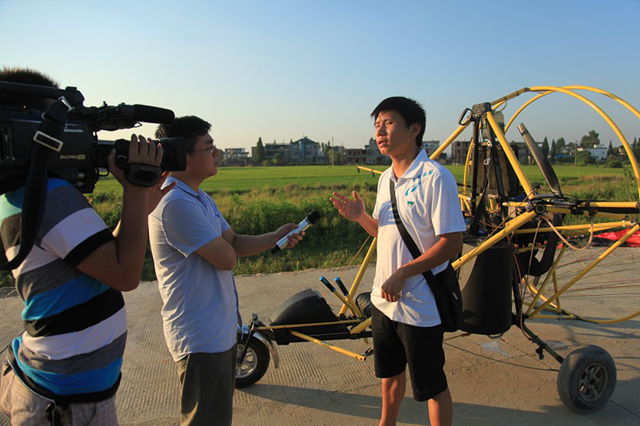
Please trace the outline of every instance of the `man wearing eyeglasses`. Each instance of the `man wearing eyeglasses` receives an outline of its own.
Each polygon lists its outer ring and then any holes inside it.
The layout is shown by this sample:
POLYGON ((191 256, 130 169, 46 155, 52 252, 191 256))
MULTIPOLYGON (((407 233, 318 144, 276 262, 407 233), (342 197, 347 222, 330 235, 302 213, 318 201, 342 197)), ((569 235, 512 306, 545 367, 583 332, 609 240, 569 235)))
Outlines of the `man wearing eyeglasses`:
MULTIPOLYGON (((232 270, 236 264, 238 256, 250 256, 272 248, 277 241, 298 225, 285 224, 274 232, 253 236, 236 234, 221 213, 213 199, 200 188, 203 181, 216 174, 220 155, 213 143, 209 123, 195 116, 176 118, 171 125, 160 125, 156 133, 157 138, 172 137, 183 137, 187 152, 185 171, 171 173, 167 181, 177 183, 149 217, 150 241, 159 288, 163 303, 161 312, 166 343, 177 366, 181 389, 181 425, 230 425, 232 417, 232 400, 235 376, 237 326, 240 322, 237 291, 232 270)), ((289 238, 289 247, 295 245, 302 237, 297 234, 289 238)))

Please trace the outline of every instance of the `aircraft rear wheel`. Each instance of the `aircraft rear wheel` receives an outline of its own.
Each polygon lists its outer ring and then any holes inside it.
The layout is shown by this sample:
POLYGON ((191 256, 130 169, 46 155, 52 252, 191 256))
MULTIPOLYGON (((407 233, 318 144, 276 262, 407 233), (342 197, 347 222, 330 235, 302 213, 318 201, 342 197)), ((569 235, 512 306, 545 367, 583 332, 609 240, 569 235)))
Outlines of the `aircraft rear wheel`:
POLYGON ((616 369, 614 361, 608 352, 602 348, 594 345, 588 345, 575 350, 566 357, 560 368, 557 380, 557 388, 560 398, 567 407, 575 412, 585 414, 602 408, 610 398, 614 390, 616 382, 616 369))
MULTIPOLYGON (((270 360, 270 353, 265 344, 253 336, 249 341, 247 350, 243 362, 236 365, 236 376, 235 387, 240 388, 247 387, 259 381, 264 375, 268 368, 270 360)), ((244 345, 238 342, 237 349, 238 358, 242 352, 244 345)))

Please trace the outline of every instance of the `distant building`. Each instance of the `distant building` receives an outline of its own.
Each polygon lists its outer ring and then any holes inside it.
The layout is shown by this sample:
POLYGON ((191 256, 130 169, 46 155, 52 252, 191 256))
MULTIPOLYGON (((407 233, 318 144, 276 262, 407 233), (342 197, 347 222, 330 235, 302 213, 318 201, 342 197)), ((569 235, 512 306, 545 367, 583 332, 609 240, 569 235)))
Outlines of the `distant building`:
POLYGON ((367 144, 362 148, 346 148, 344 152, 344 163, 349 164, 365 164, 369 165, 382 164, 389 164, 391 159, 381 154, 374 138, 370 138, 367 144))
POLYGON ((326 157, 321 148, 320 144, 304 136, 304 137, 290 143, 290 162, 300 164, 311 164, 326 163, 326 157))
MULTIPOLYGON (((264 159, 266 161, 271 161, 276 160, 280 164, 289 164, 291 160, 291 148, 290 144, 284 144, 286 143, 279 144, 275 142, 264 144, 264 150, 265 154, 264 159)), ((252 147, 252 156, 254 155, 252 147)))
MULTIPOLYGON (((279 164, 321 164, 326 163, 326 157, 321 148, 320 144, 305 136, 305 137, 289 143, 278 143, 276 142, 264 144, 264 161, 270 161, 279 164)), ((252 158, 257 158, 257 145, 252 148, 252 158)))
POLYGON ((425 150, 428 156, 431 156, 438 148, 440 144, 440 141, 436 140, 433 140, 429 141, 422 141, 422 146, 425 150))
POLYGON ((337 165, 344 164, 344 161, 346 149, 344 146, 338 145, 334 146, 328 145, 326 147, 327 150, 325 154, 326 159, 327 163, 333 165, 337 165))
MULTIPOLYGON (((592 148, 586 148, 585 150, 589 152, 589 153, 596 161, 601 162, 599 161, 604 161, 607 159, 607 155, 608 147, 598 144, 600 145, 597 145, 592 148)), ((580 148, 577 149, 581 150, 580 148)))
MULTIPOLYGON (((513 141, 509 144, 517 159, 520 164, 533 164, 534 160, 530 153, 529 149, 524 141, 513 141)), ((541 143, 536 143, 540 146, 541 146, 541 143)))
POLYGON ((370 138, 367 145, 365 146, 366 156, 366 163, 371 165, 376 164, 386 164, 390 163, 389 158, 380 153, 379 149, 376 142, 374 138, 370 138))
POLYGON ((451 158, 453 163, 458 164, 464 164, 466 159, 467 153, 470 145, 470 141, 461 141, 457 140, 452 143, 451 154, 451 158))
POLYGON ((221 152, 222 156, 220 161, 220 165, 225 166, 246 166, 248 163, 248 152, 243 148, 225 148, 223 152, 221 152))
POLYGON ((363 164, 361 165, 367 164, 367 154, 366 149, 358 148, 345 148, 343 161, 347 164, 363 164))
MULTIPOLYGON (((470 141, 454 141, 452 144, 452 152, 451 154, 452 162, 456 164, 464 164, 466 159, 470 144, 470 141)), ((509 144, 520 164, 532 164, 533 160, 527 147, 523 141, 517 142, 513 141, 509 144)))

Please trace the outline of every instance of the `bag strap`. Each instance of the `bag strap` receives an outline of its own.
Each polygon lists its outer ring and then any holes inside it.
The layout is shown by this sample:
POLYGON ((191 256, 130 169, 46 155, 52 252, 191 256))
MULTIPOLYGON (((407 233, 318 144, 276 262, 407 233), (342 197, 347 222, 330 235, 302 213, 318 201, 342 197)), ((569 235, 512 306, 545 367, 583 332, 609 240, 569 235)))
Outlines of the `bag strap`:
MULTIPOLYGON (((407 230, 399 214, 397 207, 395 192, 395 186, 391 176, 389 180, 390 185, 389 187, 392 210, 395 223, 404 242, 414 259, 419 257, 422 253, 413 239, 407 230)), ((423 273, 427 282, 431 286, 434 276, 430 269, 423 273)))

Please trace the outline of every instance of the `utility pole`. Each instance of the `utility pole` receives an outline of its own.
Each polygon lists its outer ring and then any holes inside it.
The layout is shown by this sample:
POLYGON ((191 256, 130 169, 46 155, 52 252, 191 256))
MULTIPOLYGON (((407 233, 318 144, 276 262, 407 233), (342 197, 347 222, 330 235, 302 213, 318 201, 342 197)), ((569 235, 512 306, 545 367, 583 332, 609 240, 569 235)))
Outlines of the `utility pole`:
POLYGON ((334 166, 334 161, 335 153, 333 149, 333 136, 331 136, 331 145, 330 149, 331 155, 331 165, 334 166))

